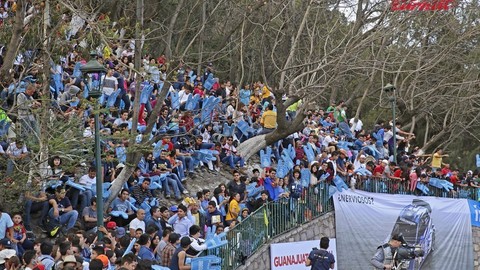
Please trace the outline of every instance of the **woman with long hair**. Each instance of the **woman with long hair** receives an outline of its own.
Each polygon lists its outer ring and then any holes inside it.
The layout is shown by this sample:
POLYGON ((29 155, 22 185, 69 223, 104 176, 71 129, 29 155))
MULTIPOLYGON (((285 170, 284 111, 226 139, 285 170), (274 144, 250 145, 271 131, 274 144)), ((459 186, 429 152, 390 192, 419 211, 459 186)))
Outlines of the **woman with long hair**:
POLYGON ((239 205, 241 198, 239 193, 233 193, 229 201, 228 211, 226 216, 225 221, 226 226, 230 226, 233 222, 234 225, 240 213, 240 207, 239 205))

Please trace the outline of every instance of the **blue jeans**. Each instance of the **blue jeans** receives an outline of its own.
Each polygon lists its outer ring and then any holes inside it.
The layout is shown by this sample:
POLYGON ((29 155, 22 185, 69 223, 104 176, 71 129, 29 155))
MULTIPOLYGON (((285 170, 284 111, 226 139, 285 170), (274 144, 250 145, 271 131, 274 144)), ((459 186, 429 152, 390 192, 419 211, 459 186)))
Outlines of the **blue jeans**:
POLYGON ((61 214, 57 217, 54 217, 53 211, 54 213, 54 208, 52 207, 49 212, 48 214, 50 218, 55 220, 66 227, 66 230, 68 230, 74 227, 76 222, 78 218, 78 212, 75 210, 70 211, 66 213, 61 214))
POLYGON ((194 162, 192 158, 193 157, 187 156, 177 156, 178 160, 179 160, 183 163, 184 169, 185 167, 188 171, 189 172, 193 172, 194 170, 194 162))
POLYGON ((171 195, 170 185, 172 186, 174 194, 175 197, 179 197, 181 196, 180 193, 177 181, 176 182, 173 178, 167 177, 166 176, 165 181, 166 181, 164 187, 165 185, 165 189, 166 195, 171 195))
POLYGON ((339 127, 343 135, 345 135, 347 139, 353 139, 354 137, 350 129, 349 125, 345 122, 340 122, 338 127, 339 127))
POLYGON ((80 194, 82 196, 80 205, 79 212, 82 212, 84 208, 90 206, 91 204, 91 198, 93 197, 93 193, 92 190, 86 189, 85 191, 81 191, 80 194))
POLYGON ((178 165, 173 171, 174 172, 177 174, 181 181, 182 179, 182 182, 185 178, 185 171, 183 163, 182 165, 178 165))
POLYGON ((235 166, 238 162, 241 168, 242 167, 244 166, 244 161, 242 157, 230 155, 231 156, 227 156, 222 159, 222 162, 229 165, 232 169, 235 169, 235 166))

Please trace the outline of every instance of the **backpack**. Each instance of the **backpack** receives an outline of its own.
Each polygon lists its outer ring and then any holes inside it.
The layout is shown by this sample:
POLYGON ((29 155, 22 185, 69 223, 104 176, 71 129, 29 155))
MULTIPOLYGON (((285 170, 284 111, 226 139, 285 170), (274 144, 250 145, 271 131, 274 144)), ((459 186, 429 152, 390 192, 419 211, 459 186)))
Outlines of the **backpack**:
POLYGON ((47 236, 53 238, 57 236, 60 231, 61 225, 56 219, 51 219, 46 223, 45 227, 47 236))

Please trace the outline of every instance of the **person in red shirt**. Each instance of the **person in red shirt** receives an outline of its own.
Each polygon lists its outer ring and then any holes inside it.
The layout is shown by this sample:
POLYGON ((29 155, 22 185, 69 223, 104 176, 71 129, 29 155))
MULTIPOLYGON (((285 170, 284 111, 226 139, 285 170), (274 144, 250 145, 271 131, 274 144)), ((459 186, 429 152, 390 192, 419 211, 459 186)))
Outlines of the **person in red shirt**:
MULTIPOLYGON (((460 178, 458 176, 458 170, 454 170, 455 171, 451 172, 451 175, 449 179, 452 184, 458 186, 462 185, 461 184, 460 178)), ((443 172, 443 169, 442 170, 443 172)))
POLYGON ((373 172, 373 175, 376 177, 383 177, 384 175, 385 167, 388 165, 388 161, 386 160, 382 160, 375 168, 373 172))
POLYGON ((442 167, 441 172, 442 176, 445 176, 449 175, 452 171, 450 170, 450 166, 449 164, 445 164, 443 168, 442 167))
POLYGON ((174 146, 171 140, 171 137, 169 136, 164 136, 162 140, 162 144, 163 146, 167 145, 168 146, 166 150, 170 152, 174 150, 174 146))
POLYGON ((204 92, 203 85, 202 83, 198 83, 196 87, 194 89, 194 95, 198 95, 197 94, 201 97, 203 98, 204 96, 204 92))
POLYGON ((194 126, 194 121, 192 115, 191 117, 191 112, 187 111, 185 112, 184 113, 182 117, 181 115, 180 123, 180 127, 184 127, 186 132, 190 131, 194 126))

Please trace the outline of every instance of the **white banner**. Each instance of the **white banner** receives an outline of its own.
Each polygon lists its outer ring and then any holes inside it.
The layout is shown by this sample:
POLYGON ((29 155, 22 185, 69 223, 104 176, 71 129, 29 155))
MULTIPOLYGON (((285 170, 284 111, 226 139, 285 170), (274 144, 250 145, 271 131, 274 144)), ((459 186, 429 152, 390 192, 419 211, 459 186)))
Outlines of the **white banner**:
MULTIPOLYGON (((271 267, 272 270, 310 270, 311 267, 305 267, 305 262, 313 248, 319 248, 320 240, 314 240, 308 241, 295 242, 272 244, 270 245, 271 267)), ((328 252, 334 255, 336 261, 337 261, 336 246, 336 238, 330 238, 328 252)), ((337 262, 335 262, 335 269, 337 269, 337 262)))
POLYGON ((334 199, 336 226, 336 233, 339 261, 339 269, 374 269, 370 261, 378 247, 388 242, 392 235, 401 233, 409 246, 416 246, 424 252, 425 256, 418 256, 414 259, 403 258, 403 262, 409 270, 430 269, 473 269, 473 255, 472 232, 469 207, 467 200, 430 197, 425 196, 395 195, 346 190, 346 191, 334 193, 334 199))

